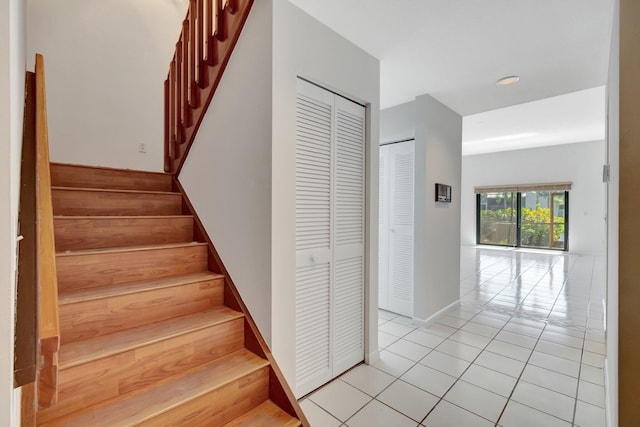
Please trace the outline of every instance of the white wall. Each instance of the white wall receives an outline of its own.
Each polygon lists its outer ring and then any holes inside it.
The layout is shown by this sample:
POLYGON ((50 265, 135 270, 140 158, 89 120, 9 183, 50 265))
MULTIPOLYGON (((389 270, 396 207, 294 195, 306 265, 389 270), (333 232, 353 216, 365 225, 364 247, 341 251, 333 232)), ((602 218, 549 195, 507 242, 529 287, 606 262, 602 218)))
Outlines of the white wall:
POLYGON ((33 54, 37 52, 44 54, 47 73, 47 97, 49 112, 50 148, 52 161, 149 170, 163 170, 163 85, 187 8, 188 0, 109 0, 28 0, 27 14, 28 24, 28 51, 29 67, 33 66, 33 54), (146 154, 138 153, 139 143, 147 144, 146 154))
POLYGON ((420 322, 424 321, 459 298, 460 258, 460 209, 462 126, 462 117, 428 95, 423 95, 410 102, 381 111, 381 142, 392 142, 406 139, 415 138, 415 166, 414 241, 414 303, 413 318, 420 322), (452 185, 452 203, 435 203, 435 183, 452 185))
POLYGON ((19 425, 19 393, 13 390, 13 361, 15 308, 16 243, 20 177, 20 166, 24 101, 25 47, 25 21, 24 2, 20 0, 1 0, 0 5, 0 142, 0 193, 6 196, 0 207, 0 283, 0 311, 3 315, 0 325, 0 425, 13 426, 19 425))
POLYGON ((271 36, 272 14, 270 1, 261 0, 255 2, 220 84, 199 129, 197 136, 180 174, 179 178, 253 317, 267 343, 271 343, 271 256, 271 57, 272 49, 271 36))
POLYGON ((416 103, 412 101, 389 108, 384 109, 380 113, 380 142, 383 143, 397 142, 415 137, 416 103))
POLYGON ((510 151, 477 155, 463 156, 462 166, 462 245, 476 245, 476 201, 474 191, 474 186, 572 181, 573 185, 569 195, 569 252, 581 254, 604 254, 605 206, 604 184, 602 182, 602 166, 604 162, 604 142, 598 141, 510 151))
POLYGON ((274 0, 273 43, 273 98, 272 205, 272 331, 272 350, 290 385, 295 383, 295 151, 296 77, 300 76, 348 97, 367 106, 367 187, 368 211, 366 217, 368 225, 366 255, 369 261, 366 280, 367 308, 371 315, 366 319, 368 333, 365 339, 366 358, 375 358, 377 353, 377 264, 379 101, 379 61, 329 29, 285 0, 274 0))
POLYGON ((607 162, 610 166, 610 181, 606 187, 607 203, 607 228, 606 232, 607 246, 607 310, 606 327, 607 353, 605 367, 606 407, 609 427, 617 427, 618 423, 618 290, 618 247, 619 217, 619 184, 620 104, 620 18, 619 14, 620 2, 616 0, 613 21, 611 49, 607 88, 608 116, 607 140, 605 145, 607 162))
POLYGON ((462 126, 462 117, 427 94, 415 98, 415 186, 414 225, 415 230, 414 251, 414 318, 423 321, 427 319, 445 307, 459 299, 460 281, 460 209, 462 126), (452 203, 435 202, 435 183, 445 184, 452 186, 452 203))

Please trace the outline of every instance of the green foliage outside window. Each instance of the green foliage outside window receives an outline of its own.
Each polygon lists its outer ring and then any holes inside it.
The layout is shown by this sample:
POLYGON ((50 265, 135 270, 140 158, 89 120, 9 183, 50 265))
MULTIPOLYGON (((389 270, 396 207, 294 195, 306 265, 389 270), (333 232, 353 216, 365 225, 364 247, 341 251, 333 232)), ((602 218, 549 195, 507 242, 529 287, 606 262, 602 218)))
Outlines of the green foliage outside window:
MULTIPOLYGON (((549 247, 550 217, 550 208, 542 208, 538 206, 536 209, 522 208, 521 229, 521 243, 523 246, 544 247, 549 247)), ((480 210, 482 228, 481 231, 481 236, 489 236, 495 228, 495 223, 515 223, 515 214, 514 209, 510 208, 496 210, 480 210)), ((564 217, 554 217, 553 240, 555 242, 564 240, 564 217)), ((492 243, 507 244, 507 239, 501 239, 501 241, 492 243)))

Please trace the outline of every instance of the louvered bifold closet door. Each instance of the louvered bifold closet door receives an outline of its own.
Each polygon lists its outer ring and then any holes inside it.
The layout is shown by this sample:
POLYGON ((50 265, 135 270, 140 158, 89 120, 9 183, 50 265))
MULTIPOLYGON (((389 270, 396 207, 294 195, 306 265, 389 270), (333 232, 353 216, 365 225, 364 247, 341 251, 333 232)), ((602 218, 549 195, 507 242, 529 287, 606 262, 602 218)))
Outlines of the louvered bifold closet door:
POLYGON ((336 96, 335 103, 335 219, 333 306, 333 375, 338 375, 363 360, 364 350, 364 214, 365 188, 365 107, 336 96))
POLYGON ((365 108, 302 80, 298 80, 296 131, 296 381, 295 393, 299 397, 317 388, 364 359, 364 267, 365 145, 365 108))
POLYGON ((389 231, 389 310, 409 317, 413 316, 414 271, 414 140, 391 145, 390 167, 391 183, 390 188, 389 231))
POLYGON ((334 101, 332 94, 300 81, 298 87, 296 122, 296 329, 296 394, 301 397, 332 378, 331 349, 331 291, 332 269, 332 218, 333 134, 334 101))

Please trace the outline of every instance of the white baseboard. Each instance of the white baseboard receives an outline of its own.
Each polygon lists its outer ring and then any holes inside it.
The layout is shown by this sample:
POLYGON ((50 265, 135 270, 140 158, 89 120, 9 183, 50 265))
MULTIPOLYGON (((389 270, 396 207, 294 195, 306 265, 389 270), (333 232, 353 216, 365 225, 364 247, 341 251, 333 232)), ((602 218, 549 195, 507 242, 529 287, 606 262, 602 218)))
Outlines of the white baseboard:
MULTIPOLYGON (((22 425, 21 414, 22 416, 21 409, 22 387, 18 387, 13 390, 13 415, 10 421, 12 427, 17 427, 22 425)), ((25 425, 29 424, 25 419, 25 425)))
POLYGON ((608 357, 605 357, 604 369, 605 395, 605 405, 606 427, 618 427, 613 425, 609 397, 610 389, 610 385, 608 363, 608 357))
POLYGON ((425 327, 429 325, 434 322, 435 318, 437 317, 453 306, 458 304, 461 301, 458 299, 446 306, 426 319, 424 319, 413 317, 411 322, 418 327, 425 327))

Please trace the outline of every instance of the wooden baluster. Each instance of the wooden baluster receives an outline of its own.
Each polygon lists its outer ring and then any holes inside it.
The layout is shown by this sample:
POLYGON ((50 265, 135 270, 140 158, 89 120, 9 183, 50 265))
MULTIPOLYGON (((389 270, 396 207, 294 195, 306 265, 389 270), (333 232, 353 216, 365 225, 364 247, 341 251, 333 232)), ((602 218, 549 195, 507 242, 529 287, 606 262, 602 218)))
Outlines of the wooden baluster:
POLYGON ((170 161, 169 163, 170 155, 170 126, 169 111, 170 107, 169 96, 169 80, 170 76, 168 76, 164 83, 164 172, 170 172, 170 161))
POLYGON ((200 18, 198 11, 196 0, 190 0, 190 26, 189 49, 189 62, 190 72, 189 76, 190 98, 190 105, 192 109, 196 109, 199 105, 196 71, 197 66, 200 57, 196 58, 196 52, 197 40, 196 38, 197 22, 200 18))
MULTIPOLYGON (((191 125, 190 120, 189 95, 189 23, 188 19, 183 21, 183 30, 182 35, 183 39, 182 48, 183 46, 182 53, 183 56, 182 61, 182 104, 181 106, 182 114, 183 132, 191 125)), ((185 137, 181 141, 181 143, 186 142, 185 137)))
POLYGON ((177 109, 176 96, 177 92, 176 75, 176 57, 175 55, 170 65, 169 80, 170 88, 169 93, 170 135, 169 155, 172 159, 176 159, 175 152, 177 137, 177 109))
POLYGON ((169 161, 172 172, 180 171, 184 154, 188 151, 213 92, 219 83, 222 71, 228 61, 241 29, 247 17, 254 0, 189 0, 189 7, 176 48, 171 76, 169 80, 169 109, 167 113, 169 118, 169 150, 174 157, 169 161), (185 148, 180 144, 189 144, 185 148), (171 142, 176 146, 172 148, 171 142))
POLYGON ((197 86, 201 88, 206 88, 207 84, 207 77, 205 45, 206 39, 204 31, 206 30, 205 17, 205 0, 197 0, 197 50, 196 54, 197 60, 197 86))
POLYGON ((183 70, 182 63, 183 56, 182 53, 182 36, 176 47, 176 100, 175 104, 176 112, 176 139, 177 143, 182 143, 184 139, 183 137, 182 120, 182 68, 183 70))
POLYGON ((227 36, 226 31, 226 27, 225 23, 226 21, 224 17, 224 8, 225 4, 224 0, 217 0, 216 17, 216 24, 215 35, 218 41, 222 42, 226 40, 227 36))
POLYGON ((216 54, 215 49, 215 43, 214 36, 215 32, 214 25, 214 0, 204 0, 206 3, 206 9, 205 13, 206 21, 205 37, 206 49, 206 61, 209 66, 215 66, 217 62, 216 54))

